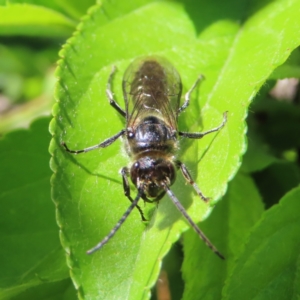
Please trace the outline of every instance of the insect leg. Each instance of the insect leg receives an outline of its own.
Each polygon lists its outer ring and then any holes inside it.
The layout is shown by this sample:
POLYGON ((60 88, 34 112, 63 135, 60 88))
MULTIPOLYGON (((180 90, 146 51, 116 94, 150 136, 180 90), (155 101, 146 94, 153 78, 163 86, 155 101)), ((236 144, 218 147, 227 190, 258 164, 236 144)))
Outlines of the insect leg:
POLYGON ((194 133, 184 132, 180 131, 178 132, 179 136, 183 136, 184 137, 194 139, 199 139, 208 134, 214 132, 218 131, 226 124, 227 120, 227 111, 223 113, 223 120, 221 124, 217 127, 202 133, 198 132, 194 133))
POLYGON ((127 218, 132 211, 136 206, 141 197, 142 191, 143 190, 139 190, 138 193, 138 194, 121 218, 119 221, 105 238, 93 248, 87 251, 87 254, 91 254, 103 247, 116 233, 121 226, 127 218))
POLYGON ((178 109, 178 114, 179 114, 185 110, 188 106, 190 101, 190 96, 193 91, 197 86, 200 82, 201 81, 205 79, 204 75, 200 75, 197 79, 193 85, 188 91, 185 95, 185 101, 182 106, 178 109))
POLYGON ((111 84, 112 78, 116 70, 116 67, 114 66, 111 72, 107 83, 106 94, 108 98, 110 105, 119 113, 124 117, 126 117, 126 113, 118 104, 113 98, 113 94, 111 88, 111 84))
POLYGON ((77 154, 87 152, 100 148, 104 148, 110 145, 126 132, 126 130, 124 129, 120 131, 120 132, 113 136, 105 140, 101 143, 81 150, 70 150, 67 146, 65 142, 62 142, 61 144, 65 149, 67 152, 77 154))
POLYGON ((198 235, 212 251, 222 259, 226 259, 224 257, 216 248, 205 235, 193 221, 188 214, 182 205, 171 190, 169 188, 167 185, 163 185, 164 188, 166 192, 177 208, 185 218, 194 230, 198 235))
POLYGON ((193 187, 197 193, 201 198, 202 199, 206 202, 210 199, 209 198, 204 196, 197 184, 194 181, 192 177, 188 171, 186 167, 182 162, 178 161, 176 161, 177 166, 179 167, 185 179, 189 184, 193 186, 193 187))
MULTIPOLYGON (((125 168, 122 168, 121 173, 123 181, 123 188, 125 196, 132 202, 133 202, 133 200, 130 195, 130 188, 128 180, 128 174, 129 172, 127 167, 123 167, 125 168)), ((147 220, 144 216, 143 212, 139 205, 136 205, 136 207, 139 211, 141 216, 142 221, 147 221, 147 220)))

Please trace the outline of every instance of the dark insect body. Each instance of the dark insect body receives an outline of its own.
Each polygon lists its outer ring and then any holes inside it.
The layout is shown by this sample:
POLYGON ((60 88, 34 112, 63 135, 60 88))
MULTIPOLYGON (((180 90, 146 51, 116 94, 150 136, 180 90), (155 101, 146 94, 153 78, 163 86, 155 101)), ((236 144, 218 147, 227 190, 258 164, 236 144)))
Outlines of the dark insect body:
POLYGON ((123 78, 123 92, 126 109, 122 109, 113 98, 113 94, 111 90, 111 81, 115 69, 113 69, 108 81, 106 93, 112 107, 126 119, 126 128, 110 138, 97 145, 80 150, 70 150, 65 143, 61 143, 68 152, 76 154, 90 151, 99 148, 104 148, 110 145, 120 137, 124 137, 126 150, 133 162, 130 168, 124 167, 121 171, 125 196, 130 200, 131 204, 117 224, 104 239, 87 253, 90 254, 98 250, 111 239, 135 207, 139 210, 143 221, 145 221, 143 213, 138 203, 141 198, 147 202, 158 202, 166 193, 173 202, 177 208, 200 237, 219 257, 224 258, 193 221, 170 188, 176 179, 176 172, 179 168, 183 176, 204 201, 208 201, 192 178, 184 164, 175 158, 178 147, 178 137, 181 136, 186 138, 199 139, 208 134, 220 130, 225 124, 227 120, 227 112, 224 113, 222 123, 217 127, 202 133, 192 133, 179 131, 177 127, 179 114, 184 111, 189 104, 191 93, 203 78, 201 75, 186 94, 184 104, 180 106, 182 87, 180 76, 170 62, 161 57, 153 56, 154 57, 139 58, 132 62, 127 69, 123 78), (131 198, 128 178, 129 176, 139 192, 135 198, 131 198))

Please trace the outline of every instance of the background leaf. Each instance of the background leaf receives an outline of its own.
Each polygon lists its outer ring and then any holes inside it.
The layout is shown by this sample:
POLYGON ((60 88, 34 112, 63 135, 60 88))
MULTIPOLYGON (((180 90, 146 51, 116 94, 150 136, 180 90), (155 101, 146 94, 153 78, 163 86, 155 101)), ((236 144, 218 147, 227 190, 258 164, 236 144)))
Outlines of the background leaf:
POLYGON ((80 1, 66 0, 55 1, 49 0, 8 0, 10 1, 4 0, 0 0, 0 5, 1 5, 5 6, 9 1, 9 4, 19 4, 24 3, 43 7, 48 8, 69 16, 70 17, 74 19, 79 19, 82 15, 86 13, 87 9, 91 6, 95 4, 95 0, 80 1))
POLYGON ((0 6, 0 35, 18 35, 52 37, 69 36, 75 28, 75 22, 58 12, 45 7, 28 4, 11 4, 6 6, 0 6))
POLYGON ((245 250, 236 263, 229 279, 226 284, 225 290, 223 295, 224 299, 266 299, 266 297, 272 297, 272 299, 296 299, 299 295, 299 282, 295 281, 298 275, 298 267, 300 240, 300 204, 299 200, 300 194, 300 188, 298 187, 287 194, 282 198, 279 204, 272 207, 262 216, 261 221, 256 224, 245 246, 245 250))
POLYGON ((48 164, 49 155, 47 151, 49 140, 48 128, 49 118, 44 118, 34 123, 29 130, 19 130, 6 135, 0 142, 0 163, 1 167, 0 178, 1 185, 0 200, 1 204, 0 217, 1 222, 0 245, 0 263, 1 267, 0 282, 0 299, 11 299, 32 287, 47 285, 60 281, 69 277, 67 268, 64 263, 65 257, 58 238, 52 201, 50 195, 50 170, 48 164))

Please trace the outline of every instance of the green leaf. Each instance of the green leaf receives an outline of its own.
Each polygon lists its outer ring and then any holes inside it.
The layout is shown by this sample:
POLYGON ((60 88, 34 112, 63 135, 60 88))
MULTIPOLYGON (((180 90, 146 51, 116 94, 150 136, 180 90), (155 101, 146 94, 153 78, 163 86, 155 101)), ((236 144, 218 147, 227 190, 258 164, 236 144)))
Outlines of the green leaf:
POLYGON ((259 219, 264 210, 261 198, 253 181, 250 176, 239 173, 228 186, 228 190, 225 196, 222 200, 216 207, 209 218, 200 224, 201 228, 224 256, 226 260, 222 261, 208 249, 204 243, 190 230, 184 234, 184 251, 183 278, 185 282, 185 289, 183 299, 195 299, 192 297, 196 294, 198 299, 221 299, 221 293, 224 282, 236 258, 241 251, 249 231, 252 227, 259 219))
POLYGON ((50 136, 47 132, 49 118, 44 118, 34 123, 29 130, 22 130, 13 132, 5 136, 0 142, 0 163, 1 167, 0 178, 1 185, 0 200, 1 205, 0 216, 1 223, 0 244, 0 263, 1 267, 0 282, 0 299, 10 299, 27 289, 31 287, 38 286, 68 278, 68 271, 64 262, 64 254, 59 242, 55 220, 54 207, 50 195, 50 171, 48 163, 49 155, 47 151, 50 136))
MULTIPOLYGON (((212 197, 214 202, 225 193, 227 181, 234 175, 240 164, 240 158, 246 148, 244 137, 247 106, 274 68, 283 63, 292 49, 298 45, 300 38, 297 33, 300 28, 296 12, 300 7, 298 1, 276 1, 254 14, 240 28, 237 22, 221 20, 208 24, 197 39, 192 22, 181 5, 170 2, 151 3, 143 6, 144 1, 137 1, 135 9, 121 1, 113 3, 108 1, 90 11, 74 37, 68 41, 61 53, 62 60, 57 71, 59 79, 56 95, 58 102, 53 109, 54 118, 49 129, 54 136, 50 148, 52 155, 51 166, 55 174, 52 179, 54 200, 58 208, 57 219, 61 229, 61 242, 69 254, 68 259, 73 281, 83 299, 102 299, 147 299, 159 272, 160 262, 171 246, 188 227, 169 199, 163 199, 157 208, 146 205, 155 211, 147 227, 141 223, 138 211, 134 211, 116 235, 103 249, 89 257, 84 253, 106 236, 130 204, 124 196, 119 169, 128 164, 128 160, 120 152, 120 143, 116 142, 108 148, 76 156, 66 153, 60 144, 63 140, 71 149, 79 149, 99 143, 124 128, 124 122, 110 106, 105 96, 105 87, 113 65, 117 66, 118 71, 114 79, 113 89, 117 100, 123 106, 121 87, 122 74, 133 58, 142 55, 157 54, 167 57, 181 73, 185 93, 192 85, 200 72, 205 74, 206 79, 199 90, 192 95, 191 105, 179 120, 179 128, 184 131, 208 130, 220 124, 223 112, 229 109, 228 124, 217 134, 212 134, 199 141, 182 141, 180 159, 185 162, 205 195, 212 197), (283 19, 287 26, 278 26, 283 19)), ((194 220, 201 221, 212 209, 196 196, 190 186, 185 186, 182 177, 179 173, 177 181, 172 189, 194 220)), ((205 4, 212 8, 214 4, 205 4)))
POLYGON ((78 19, 86 12, 89 7, 95 4, 95 0, 76 1, 70 0, 62 0, 58 1, 48 0, 8 0, 10 1, 5 0, 1 0, 0 5, 5 5, 7 1, 11 4, 23 3, 35 5, 40 6, 54 10, 67 15, 75 19, 78 19))
POLYGON ((70 35, 75 28, 75 22, 58 12, 45 7, 25 4, 12 4, 5 6, 0 6, 0 35, 4 36, 13 35, 39 36, 44 37, 65 37, 70 35))
POLYGON ((300 229, 300 188, 298 187, 287 194, 282 198, 279 204, 274 206, 265 213, 252 231, 243 253, 238 259, 232 272, 226 284, 223 295, 223 299, 278 299, 282 300, 287 299, 298 299, 299 295, 299 281, 295 281, 299 274, 299 267, 300 229))
MULTIPOLYGON (((58 6, 59 10, 63 11, 71 17, 78 20, 85 14, 89 7, 93 6, 96 2, 95 0, 76 1, 72 0, 63 0, 55 2, 55 5, 58 6)), ((46 0, 48 5, 53 5, 53 1, 46 0)))
POLYGON ((243 159, 243 163, 241 167, 244 172, 248 173, 260 171, 266 168, 272 164, 277 162, 277 159, 268 152, 264 144, 258 140, 252 138, 254 137, 252 136, 251 135, 248 141, 248 146, 247 151, 243 159))
POLYGON ((15 297, 8 299, 15 300, 31 300, 36 299, 51 300, 73 300, 77 299, 76 291, 70 278, 66 279, 55 282, 44 282, 41 284, 25 290, 21 293, 15 297))

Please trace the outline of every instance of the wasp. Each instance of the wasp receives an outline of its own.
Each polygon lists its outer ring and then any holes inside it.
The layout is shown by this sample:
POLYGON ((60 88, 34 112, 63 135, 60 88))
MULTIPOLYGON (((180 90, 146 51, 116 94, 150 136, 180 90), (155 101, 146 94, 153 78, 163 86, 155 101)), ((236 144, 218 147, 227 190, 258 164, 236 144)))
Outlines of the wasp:
POLYGON ((179 146, 179 137, 194 139, 199 139, 210 133, 219 131, 225 124, 227 120, 227 111, 223 115, 223 119, 220 125, 208 131, 191 133, 178 130, 178 116, 189 106, 191 93, 204 77, 200 75, 185 95, 184 102, 180 107, 180 102, 182 91, 182 83, 179 73, 171 63, 163 57, 155 56, 138 58, 132 62, 124 73, 122 85, 125 104, 125 110, 115 101, 111 89, 111 83, 115 68, 111 73, 108 80, 106 92, 110 105, 126 120, 126 127, 113 136, 96 145, 80 150, 70 150, 64 142, 62 144, 67 152, 75 154, 84 153, 100 148, 106 148, 122 136, 124 139, 126 152, 132 161, 129 167, 123 167, 121 171, 124 193, 127 198, 132 202, 116 225, 103 240, 87 252, 89 254, 93 253, 105 245, 115 234, 135 207, 139 210, 142 220, 146 220, 142 210, 137 204, 142 198, 145 202, 158 203, 166 193, 186 220, 208 247, 221 258, 225 259, 222 255, 209 240, 190 217, 183 206, 170 188, 175 181, 177 170, 180 170, 184 178, 194 189, 201 199, 209 201, 194 181, 185 164, 176 158, 179 146), (136 197, 132 198, 130 190, 129 177, 137 189, 136 197))

